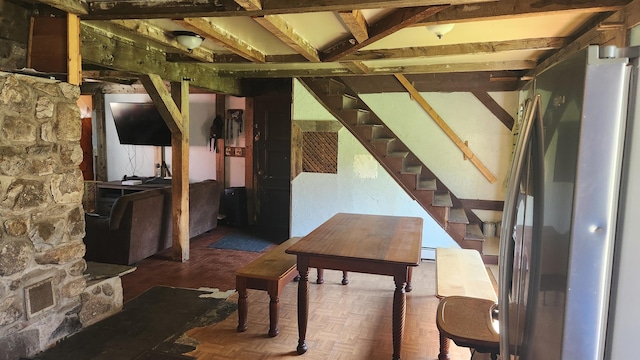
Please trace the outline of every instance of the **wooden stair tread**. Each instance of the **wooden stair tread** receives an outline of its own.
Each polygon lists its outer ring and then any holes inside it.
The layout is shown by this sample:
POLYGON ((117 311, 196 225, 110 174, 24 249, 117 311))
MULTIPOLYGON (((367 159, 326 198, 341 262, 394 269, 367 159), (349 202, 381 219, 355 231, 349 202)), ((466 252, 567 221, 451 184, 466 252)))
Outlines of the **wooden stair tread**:
POLYGON ((468 224, 466 231, 465 240, 473 240, 484 241, 484 236, 480 228, 477 224, 470 224, 469 226, 468 224))
POLYGON ((407 166, 400 172, 403 174, 420 174, 422 171, 422 167, 421 165, 418 165, 414 166, 407 166))
POLYGON ((386 155, 388 157, 392 157, 403 158, 408 156, 409 154, 409 152, 392 152, 386 155))
POLYGON ((469 224, 468 218, 463 208, 456 208, 454 209, 450 209, 449 217, 449 221, 450 223, 454 223, 469 224))
POLYGON ((445 193, 435 194, 433 202, 434 207, 435 206, 440 206, 451 207, 453 206, 451 198, 449 192, 445 193))
POLYGON ((435 179, 430 179, 428 180, 421 180, 418 182, 417 189, 420 190, 429 190, 433 191, 437 190, 437 186, 436 181, 435 179))

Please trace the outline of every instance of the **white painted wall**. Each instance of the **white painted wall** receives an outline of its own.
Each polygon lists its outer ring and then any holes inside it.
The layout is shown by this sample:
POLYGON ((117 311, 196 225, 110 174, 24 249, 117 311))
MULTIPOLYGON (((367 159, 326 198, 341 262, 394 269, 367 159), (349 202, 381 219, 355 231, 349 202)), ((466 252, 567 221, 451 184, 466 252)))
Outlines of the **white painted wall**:
MULTIPOLYGON (((458 197, 488 200, 503 200, 505 190, 501 183, 506 175, 511 152, 512 140, 511 132, 472 95, 467 93, 426 93, 422 94, 441 116, 463 140, 469 140, 469 147, 499 180, 491 185, 469 161, 464 161, 462 154, 419 106, 404 93, 386 93, 362 96, 365 102, 445 183, 458 197)), ((339 131, 338 174, 301 173, 292 183, 292 236, 304 236, 337 212, 351 212, 387 215, 417 216, 424 218, 423 247, 429 248, 458 246, 424 210, 406 194, 357 140, 344 128, 339 131)), ((299 82, 294 81, 293 120, 336 120, 308 92, 299 82)), ((490 93, 493 98, 515 117, 517 108, 517 92, 490 93)), ((484 211, 477 214, 485 221, 500 221, 501 213, 484 211)))
MULTIPOLYGON (((119 180, 125 175, 154 176, 155 165, 154 160, 154 146, 120 145, 109 104, 109 102, 151 102, 149 96, 144 94, 105 94, 105 116, 106 130, 108 181, 119 180)), ((209 147, 209 129, 215 116, 215 94, 189 94, 190 118, 189 182, 195 182, 207 179, 216 179, 216 155, 209 147)), ((244 158, 237 158, 227 164, 227 186, 244 186, 244 158), (238 165, 236 159, 240 160, 238 165)), ((227 97, 227 108, 244 108, 244 98, 227 97)), ((166 146, 165 151, 166 162, 172 171, 171 148, 166 146)))

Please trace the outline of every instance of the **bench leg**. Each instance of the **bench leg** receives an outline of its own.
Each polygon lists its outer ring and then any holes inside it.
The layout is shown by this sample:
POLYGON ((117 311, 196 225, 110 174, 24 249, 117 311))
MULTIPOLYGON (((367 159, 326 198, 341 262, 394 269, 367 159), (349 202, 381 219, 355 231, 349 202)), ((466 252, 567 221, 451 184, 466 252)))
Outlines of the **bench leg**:
POLYGON ((438 360, 448 360, 450 359, 449 355, 449 351, 450 339, 446 338, 440 331, 439 335, 439 339, 440 347, 439 351, 438 360))
POLYGON ((277 290, 269 290, 270 301, 270 305, 269 310, 270 320, 269 337, 276 337, 279 333, 278 323, 279 315, 279 295, 277 290))
POLYGON ((248 307, 247 300, 248 295, 246 287, 246 278, 237 276, 236 279, 236 288, 239 294, 238 301, 238 322, 237 331, 242 332, 246 331, 248 327, 247 320, 248 307))

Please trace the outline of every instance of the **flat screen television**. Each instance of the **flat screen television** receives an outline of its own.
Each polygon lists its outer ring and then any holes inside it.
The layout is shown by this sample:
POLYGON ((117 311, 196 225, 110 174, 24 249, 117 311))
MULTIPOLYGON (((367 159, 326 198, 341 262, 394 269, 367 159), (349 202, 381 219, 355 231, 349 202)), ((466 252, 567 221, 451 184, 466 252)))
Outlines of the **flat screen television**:
POLYGON ((120 143, 121 144, 163 146, 171 146, 171 132, 162 118, 159 112, 153 103, 139 103, 111 102, 110 105, 120 143))

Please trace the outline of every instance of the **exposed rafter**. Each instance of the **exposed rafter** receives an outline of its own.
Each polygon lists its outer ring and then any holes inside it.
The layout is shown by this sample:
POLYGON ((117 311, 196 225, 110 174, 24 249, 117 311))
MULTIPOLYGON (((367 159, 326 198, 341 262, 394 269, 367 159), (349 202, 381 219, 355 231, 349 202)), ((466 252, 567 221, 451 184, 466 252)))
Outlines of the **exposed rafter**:
POLYGON ((342 11, 338 13, 343 22, 347 27, 356 40, 360 43, 364 42, 369 38, 368 31, 368 25, 362 11, 358 10, 351 11, 342 11))
POLYGON ((372 43, 392 34, 401 29, 429 17, 449 6, 431 6, 425 7, 405 8, 396 10, 370 26, 369 31, 369 37, 364 41, 359 43, 352 38, 345 39, 335 44, 323 52, 322 61, 335 61, 353 53, 362 48, 372 43))
POLYGON ((266 15, 268 16, 254 18, 255 21, 277 37, 287 45, 298 52, 308 60, 312 62, 318 62, 321 60, 317 49, 298 34, 292 26, 285 21, 282 16, 276 15, 266 15))
POLYGON ((265 63, 265 56, 262 52, 248 44, 243 40, 232 34, 220 28, 211 21, 211 20, 203 18, 186 18, 184 19, 175 21, 186 28, 190 29, 221 46, 222 46, 243 57, 254 62, 265 63))

